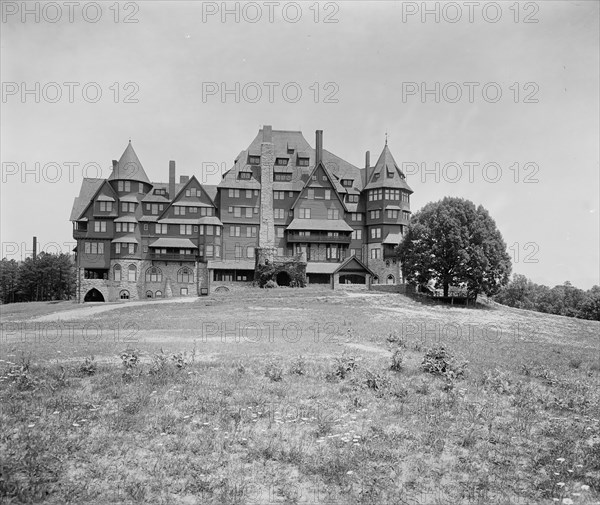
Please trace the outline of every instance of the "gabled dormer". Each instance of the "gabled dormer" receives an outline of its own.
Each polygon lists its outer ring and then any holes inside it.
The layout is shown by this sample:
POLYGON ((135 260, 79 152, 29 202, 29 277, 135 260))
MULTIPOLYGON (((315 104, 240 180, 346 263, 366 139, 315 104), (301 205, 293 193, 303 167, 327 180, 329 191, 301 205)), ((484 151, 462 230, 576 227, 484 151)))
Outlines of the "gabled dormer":
POLYGON ((193 176, 185 182, 170 204, 166 206, 165 210, 159 217, 159 219, 171 218, 192 219, 197 219, 203 217, 211 217, 216 215, 216 207, 214 202, 202 186, 195 176, 193 176))

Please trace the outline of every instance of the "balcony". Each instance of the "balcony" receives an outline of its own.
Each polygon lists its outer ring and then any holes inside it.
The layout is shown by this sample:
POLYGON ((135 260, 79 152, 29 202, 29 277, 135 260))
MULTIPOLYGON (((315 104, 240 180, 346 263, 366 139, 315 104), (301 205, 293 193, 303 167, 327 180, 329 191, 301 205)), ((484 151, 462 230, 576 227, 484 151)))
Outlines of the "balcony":
POLYGON ((150 252, 148 256, 151 260, 156 261, 194 261, 198 258, 196 254, 190 254, 168 253, 162 253, 164 254, 154 252, 150 252))
POLYGON ((317 233, 313 232, 309 235, 301 235, 297 233, 289 232, 287 234, 287 243, 317 243, 340 244, 344 244, 349 245, 351 241, 351 235, 346 235, 330 236, 326 233, 317 233))

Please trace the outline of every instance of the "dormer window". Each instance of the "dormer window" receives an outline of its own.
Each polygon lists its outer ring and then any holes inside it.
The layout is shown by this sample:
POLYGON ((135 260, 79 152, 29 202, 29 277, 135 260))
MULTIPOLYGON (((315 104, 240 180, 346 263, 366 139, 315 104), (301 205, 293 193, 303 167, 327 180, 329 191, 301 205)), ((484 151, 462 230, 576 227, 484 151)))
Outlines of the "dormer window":
POLYGON ((352 187, 353 183, 353 180, 347 179, 342 179, 341 182, 342 186, 347 187, 352 187))
POLYGON ((299 157, 298 160, 298 166, 309 166, 309 158, 303 158, 299 157))
POLYGON ((387 171, 387 178, 393 178, 394 176, 394 172, 392 171, 388 168, 387 171))
POLYGON ((118 181, 118 191, 121 192, 130 192, 131 190, 131 186, 130 181, 118 181))
POLYGON ((287 166, 289 159, 287 158, 276 158, 276 160, 275 164, 278 166, 287 166))
POLYGON ((358 195, 347 195, 347 202, 352 203, 358 203, 359 197, 358 195))
POLYGON ((156 195, 162 196, 166 195, 166 190, 164 189, 154 189, 153 194, 156 195))
POLYGON ((240 172, 239 175, 239 179, 249 180, 251 177, 252 173, 250 172, 240 172))
POLYGON ((248 163, 251 165, 260 165, 260 156, 249 156, 248 159, 248 163))

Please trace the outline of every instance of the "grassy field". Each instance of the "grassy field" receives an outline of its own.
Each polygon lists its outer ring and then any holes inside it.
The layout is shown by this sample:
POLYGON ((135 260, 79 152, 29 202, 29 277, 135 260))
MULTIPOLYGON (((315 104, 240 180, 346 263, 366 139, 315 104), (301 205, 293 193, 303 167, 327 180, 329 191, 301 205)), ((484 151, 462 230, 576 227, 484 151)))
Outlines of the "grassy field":
POLYGON ((180 503, 449 504, 600 503, 600 323, 493 306, 453 307, 426 304, 401 295, 284 288, 273 290, 254 290, 197 299, 191 303, 117 304, 100 313, 68 303, 3 306, 0 351, 0 499, 1 503, 180 503), (454 355, 437 374, 424 371, 422 363, 427 350, 441 346, 454 355), (459 364, 468 360, 463 377, 459 364))

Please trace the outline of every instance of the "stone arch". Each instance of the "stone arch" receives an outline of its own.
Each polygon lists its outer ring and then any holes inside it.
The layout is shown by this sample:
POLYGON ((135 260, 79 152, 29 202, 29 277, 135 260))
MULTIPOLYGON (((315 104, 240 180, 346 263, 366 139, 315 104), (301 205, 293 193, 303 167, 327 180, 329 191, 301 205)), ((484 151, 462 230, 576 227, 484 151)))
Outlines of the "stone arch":
POLYGON ((386 284, 391 285, 395 284, 395 277, 391 274, 387 275, 386 284))
POLYGON ((134 282, 137 281, 137 269, 136 265, 132 264, 131 263, 128 267, 128 281, 134 282))
POLYGON ((130 294, 128 290, 121 290, 119 294, 119 298, 122 300, 129 300, 130 298, 130 294))
POLYGON ((113 268, 113 280, 116 281, 121 281, 122 275, 122 270, 120 265, 119 264, 115 264, 113 268))
POLYGON ((162 292, 161 290, 157 290, 155 293, 155 298, 162 298, 163 296, 162 292))
POLYGON ((276 281, 279 286, 289 286, 291 281, 291 278, 287 271, 283 270, 279 271, 281 272, 278 272, 275 278, 276 281))
POLYGON ((145 277, 145 281, 148 282, 162 282, 162 272, 160 268, 152 266, 146 270, 145 277))
POLYGON ((146 298, 153 298, 153 292, 151 290, 147 290, 146 293, 146 298))
POLYGON ((84 302, 105 302, 105 299, 103 295, 98 289, 94 288, 91 288, 86 294, 84 298, 84 302))

